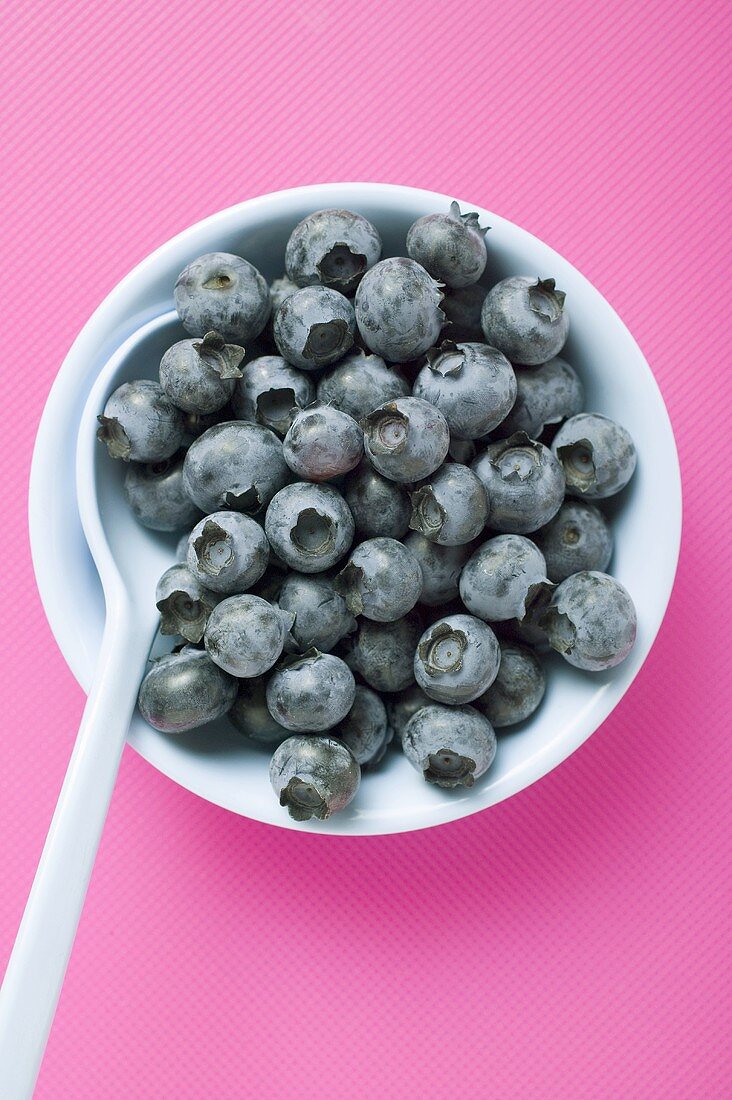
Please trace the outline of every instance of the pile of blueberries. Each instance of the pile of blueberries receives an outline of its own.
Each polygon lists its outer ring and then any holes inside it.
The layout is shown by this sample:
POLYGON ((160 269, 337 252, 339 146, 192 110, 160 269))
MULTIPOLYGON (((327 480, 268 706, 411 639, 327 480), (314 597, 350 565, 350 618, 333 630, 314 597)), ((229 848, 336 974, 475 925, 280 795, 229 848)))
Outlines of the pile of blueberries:
POLYGON ((230 253, 203 254, 182 271, 174 287, 177 312, 190 337, 173 345, 161 358, 158 381, 127 382, 110 395, 97 432, 112 457, 126 461, 125 497, 141 524, 160 531, 191 530, 180 540, 178 560, 160 579, 157 594, 162 633, 177 637, 175 651, 155 661, 140 686, 139 709, 150 725, 169 734, 189 730, 226 714, 243 736, 273 748, 269 775, 276 795, 295 819, 326 818, 355 798, 363 768, 377 765, 393 736, 424 779, 443 788, 469 786, 490 767, 496 752, 496 730, 526 720, 542 702, 546 677, 537 652, 550 647, 582 670, 605 670, 625 659, 635 641, 636 615, 628 592, 606 572, 613 549, 612 533, 596 502, 621 491, 633 474, 637 454, 627 430, 599 413, 583 412, 583 386, 573 368, 560 357, 570 326, 564 296, 552 280, 520 275, 504 279, 489 289, 479 283, 489 257, 478 214, 450 210, 418 219, 407 232, 406 256, 382 259, 380 233, 364 216, 345 210, 318 210, 296 225, 285 248, 286 275, 269 285, 251 262, 230 253))

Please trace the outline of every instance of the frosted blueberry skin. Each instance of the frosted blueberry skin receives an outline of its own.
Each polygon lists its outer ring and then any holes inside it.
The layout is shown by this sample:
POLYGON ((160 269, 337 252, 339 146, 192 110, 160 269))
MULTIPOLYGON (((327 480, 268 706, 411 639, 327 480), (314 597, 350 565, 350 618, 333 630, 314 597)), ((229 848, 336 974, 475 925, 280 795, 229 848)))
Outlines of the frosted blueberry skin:
POLYGON ((470 557, 472 548, 467 545, 457 546, 443 546, 426 539, 420 532, 412 531, 405 537, 404 544, 418 561, 422 574, 422 588, 419 601, 427 607, 444 605, 459 595, 459 580, 463 567, 470 557))
POLYGON ((597 507, 583 500, 569 500, 564 502, 555 517, 545 527, 534 533, 534 540, 545 558, 548 578, 558 584, 574 573, 588 570, 605 572, 611 560, 613 549, 613 536, 605 518, 597 507))
POLYGON ((305 287, 284 299, 275 316, 273 326, 273 335, 279 352, 290 364, 305 370, 313 370, 330 365, 340 359, 353 346, 355 330, 355 315, 350 301, 337 291, 321 286, 305 287))
POLYGON ((537 710, 545 694, 546 678, 544 670, 538 659, 529 649, 500 641, 500 667, 492 685, 474 701, 474 705, 490 722, 495 729, 505 728, 525 720, 537 710))
POLYGON ((494 633, 485 623, 471 615, 457 614, 444 617, 426 630, 420 639, 414 658, 414 671, 416 682, 431 699, 451 705, 461 705, 471 702, 486 691, 496 678, 500 662, 500 653, 498 641, 494 633))
POLYGON ((356 293, 355 306, 358 329, 369 350, 392 362, 403 363, 421 356, 437 341, 445 318, 440 306, 443 295, 438 283, 413 259, 394 257, 382 261, 365 274, 356 293))
POLYGON ((347 746, 335 737, 292 736, 280 744, 273 755, 269 770, 270 783, 280 802, 294 820, 305 821, 314 817, 325 821, 333 813, 344 809, 356 794, 360 783, 360 768, 347 746))
POLYGON ((359 214, 344 209, 324 209, 310 214, 295 227, 286 245, 285 262, 288 277, 301 287, 318 284, 332 288, 346 295, 354 293, 364 273, 376 264, 381 255, 382 245, 379 233, 369 221, 359 214))
POLYGON ((203 584, 213 591, 227 595, 244 592, 263 576, 269 562, 269 545, 262 527, 254 520, 237 512, 221 511, 212 514, 199 521, 190 533, 186 561, 191 573, 203 584))
POLYGON ((522 620, 534 603, 547 597, 551 588, 546 576, 546 566, 542 555, 534 543, 521 535, 507 534, 488 539, 469 559, 462 572, 459 584, 460 596, 467 609, 474 615, 488 622, 498 622, 516 618, 522 620))
POLYGON ((407 722, 402 734, 402 747, 405 755, 414 768, 422 774, 425 780, 443 788, 471 787, 477 779, 486 772, 492 763, 496 752, 496 737, 490 722, 472 706, 455 707, 433 704, 419 709, 407 722))
POLYGON ((161 615, 160 633, 164 635, 181 636, 191 643, 201 642, 209 615, 221 598, 218 594, 205 587, 185 564, 177 563, 164 572, 158 583, 155 595, 156 605, 161 615))
POLYGON ((274 315, 284 300, 299 289, 301 287, 285 275, 272 281, 270 285, 270 294, 272 310, 272 315, 274 315))
POLYGON ((304 732, 317 732, 331 729, 344 719, 354 704, 356 686, 353 674, 347 664, 337 656, 310 650, 306 654, 284 660, 269 679, 266 693, 268 709, 275 720, 290 730, 304 732))
POLYGON ((499 351, 483 343, 467 343, 457 344, 446 340, 439 348, 430 349, 427 354, 427 363, 418 374, 413 387, 414 396, 429 402, 439 409, 446 419, 451 435, 459 439, 477 439, 496 428, 510 412, 516 398, 517 384, 515 373, 508 359, 499 351))
POLYGON ((106 401, 103 413, 97 417, 100 426, 97 430, 97 439, 105 444, 110 458, 149 463, 168 459, 182 446, 184 431, 183 415, 164 392, 159 383, 149 380, 139 380, 121 384, 106 401))
POLYGON ((380 356, 369 354, 359 348, 351 351, 330 371, 319 380, 317 391, 318 401, 330 404, 359 421, 385 402, 409 395, 410 388, 406 380, 396 367, 388 367, 380 356))
POLYGON ((184 411, 204 415, 214 413, 223 408, 232 397, 236 380, 241 377, 240 365, 244 360, 245 348, 227 343, 221 335, 213 331, 208 333, 200 340, 195 339, 179 341, 165 352, 160 363, 159 373, 161 386, 173 403, 184 411))
POLYGON ((307 575, 291 571, 283 580, 278 597, 278 604, 285 611, 292 613, 295 618, 290 634, 296 648, 301 652, 314 648, 326 653, 333 649, 341 639, 356 628, 356 621, 349 611, 343 598, 334 590, 332 578, 321 573, 307 575))
POLYGON ((565 294, 556 289, 553 279, 540 279, 530 276, 513 276, 500 281, 488 292, 482 308, 481 321, 486 342, 501 351, 513 363, 535 366, 547 362, 560 353, 566 341, 569 328, 569 318, 564 306, 565 294))
POLYGON ((558 423, 579 413, 584 404, 584 388, 575 370, 563 359, 557 357, 537 367, 521 367, 516 370, 517 394, 514 406, 500 426, 501 435, 509 435, 522 430, 532 439, 538 438, 546 426, 558 423))
POLYGON ((565 481, 563 470, 552 451, 521 432, 487 446, 485 452, 475 460, 471 468, 484 485, 488 502, 488 527, 503 533, 528 534, 547 524, 557 513, 564 499, 565 481))
POLYGON ((312 403, 315 397, 315 387, 308 375, 296 369, 280 356, 261 356, 244 364, 242 379, 236 382, 232 400, 232 409, 236 419, 260 423, 282 437, 286 434, 297 411, 312 403))
POLYGON ((408 530, 411 511, 410 501, 406 491, 396 483, 380 475, 368 461, 364 461, 351 473, 343 488, 344 497, 353 516, 357 533, 363 537, 369 538, 382 536, 401 540, 408 530))
POLYGON ((387 623, 379 623, 365 619, 359 620, 356 631, 341 643, 345 660, 371 687, 380 692, 402 692, 414 682, 413 657, 422 629, 419 617, 413 612, 401 619, 387 623))
POLYGON ((231 596, 221 601, 209 616, 204 635, 205 649, 212 661, 231 675, 241 678, 259 677, 273 666, 282 653, 286 635, 293 618, 259 597, 249 594, 231 596))
POLYGON ((346 565, 334 578, 334 589, 343 597, 350 612, 378 622, 392 622, 405 616, 417 604, 422 588, 422 575, 418 561, 402 543, 394 539, 381 537, 362 542, 353 551, 346 565))
POLYGON ((450 437, 448 425, 442 413, 428 402, 412 397, 404 397, 385 403, 362 420, 365 452, 374 468, 385 477, 402 484, 418 481, 430 476, 442 463, 448 452, 450 437))
POLYGON ((386 705, 388 718, 394 737, 401 742, 403 730, 409 720, 417 711, 433 702, 415 682, 404 691, 396 695, 387 697, 386 705))
POLYGON ((610 497, 625 487, 633 475, 637 461, 637 453, 631 437, 627 430, 609 418, 595 413, 581 413, 565 421, 552 442, 552 450, 562 467, 566 480, 568 494, 592 500, 610 497))
POLYGON ((485 240, 486 229, 480 227, 478 214, 474 212, 461 214, 459 204, 452 201, 448 214, 441 213, 423 216, 412 224, 408 232, 406 241, 408 255, 422 266, 435 279, 452 288, 460 288, 476 283, 483 273, 487 262, 487 254, 485 240))
POLYGON ((449 291, 444 297, 441 306, 446 318, 443 328, 443 336, 454 342, 485 342, 481 322, 482 307, 487 293, 487 287, 474 284, 469 286, 449 291))
POLYGON ((575 667, 590 671, 601 671, 615 667, 627 657, 635 642, 637 627, 636 611, 632 599, 622 584, 610 576, 599 571, 584 571, 572 575, 557 586, 550 604, 541 616, 541 625, 545 629, 550 646, 575 667))
POLYGON ((389 725, 385 706, 379 695, 371 689, 360 685, 356 685, 354 702, 348 714, 334 731, 334 735, 344 742, 350 750, 361 768, 375 765, 380 762, 392 737, 392 731, 389 725))
POLYGON ((185 267, 178 277, 174 290, 175 305, 183 326, 191 335, 200 337, 212 330, 219 332, 226 340, 243 344, 259 336, 269 319, 271 306, 267 283, 257 269, 245 259, 229 253, 205 253, 185 267))
POLYGON ((286 565, 303 573, 318 573, 330 569, 349 549, 353 541, 355 530, 353 518, 342 495, 331 486, 298 481, 282 489, 271 501, 265 517, 265 530, 272 549, 286 565))
POLYGON ((186 645, 181 651, 158 659, 142 681, 138 701, 139 711, 150 726, 162 732, 179 733, 199 727, 225 714, 233 704, 237 691, 237 681, 211 661, 204 651, 186 645))
POLYGON ((432 475, 428 482, 423 483, 410 493, 412 512, 409 527, 419 532, 430 541, 447 546, 457 546, 469 543, 481 533, 486 523, 488 508, 485 490, 481 481, 468 467, 457 463, 446 463, 432 475))
POLYGON ((130 463, 125 473, 124 490, 126 501, 139 523, 152 530, 171 532, 188 528, 200 518, 201 512, 184 490, 182 473, 184 455, 180 453, 168 459, 144 464, 130 463))
POLYGON ((250 740, 261 745, 276 745, 289 736, 291 732, 279 724, 270 714, 266 704, 266 682, 263 678, 239 679, 237 696, 228 714, 228 718, 236 730, 250 740))
POLYGON ((184 461, 183 484, 190 498, 206 513, 228 509, 255 515, 265 508, 273 497, 290 479, 291 475, 282 455, 282 444, 274 433, 264 426, 237 421, 228 421, 212 427, 191 444, 184 461))
POLYGON ((357 422, 348 414, 326 404, 319 404, 297 412, 283 441, 283 455, 289 467, 298 477, 317 482, 326 481, 347 473, 356 467, 362 459, 364 450, 363 433, 357 422))

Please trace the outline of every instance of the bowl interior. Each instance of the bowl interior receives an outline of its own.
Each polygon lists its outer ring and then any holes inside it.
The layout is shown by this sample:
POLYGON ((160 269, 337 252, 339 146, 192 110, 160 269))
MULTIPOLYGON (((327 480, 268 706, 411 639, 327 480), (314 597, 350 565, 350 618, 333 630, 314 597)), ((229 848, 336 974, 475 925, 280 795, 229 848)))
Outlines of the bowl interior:
MULTIPOLYGON (((669 421, 653 376, 637 345, 607 302, 570 264, 525 231, 471 204, 492 228, 488 238, 490 260, 484 283, 518 272, 554 277, 566 293, 572 329, 563 355, 578 369, 587 390, 586 407, 617 419, 629 429, 639 449, 638 469, 630 486, 607 507, 617 543, 610 571, 629 589, 638 607, 639 631, 635 651, 620 668, 598 675, 582 674, 555 656, 547 657, 548 691, 539 713, 530 721, 499 737, 499 752, 491 770, 471 791, 445 792, 426 785, 400 754, 392 751, 375 774, 365 773, 359 794, 349 810, 326 823, 296 823, 278 806, 267 781, 268 752, 248 745, 223 721, 183 736, 170 737, 153 730, 135 714, 129 742, 158 769, 195 793, 240 814, 284 827, 329 833, 376 834, 428 827, 475 812, 520 790, 556 766, 598 727, 634 679, 658 630, 670 594, 678 552, 681 510, 677 456, 669 421)), ((171 308, 174 279, 188 260, 205 251, 224 250, 247 256, 270 280, 281 274, 285 242, 298 219, 323 206, 347 206, 372 219, 382 233, 385 255, 403 255, 406 230, 415 218, 446 207, 450 197, 402 187, 351 184, 304 188, 249 201, 194 226, 149 257, 118 286, 96 312, 72 348, 53 387, 39 430, 31 481, 30 512, 32 550, 41 596, 58 643, 82 686, 89 686, 103 626, 104 601, 76 513, 73 463, 79 416, 91 385, 110 353, 144 321, 171 308), (62 592, 54 581, 59 575, 67 579, 62 592)), ((155 377, 162 346, 183 334, 173 323, 129 364, 129 377, 155 377)), ((100 447, 99 478, 105 509, 124 508, 121 465, 106 460, 100 447)), ((175 539, 162 537, 172 559, 175 539)))

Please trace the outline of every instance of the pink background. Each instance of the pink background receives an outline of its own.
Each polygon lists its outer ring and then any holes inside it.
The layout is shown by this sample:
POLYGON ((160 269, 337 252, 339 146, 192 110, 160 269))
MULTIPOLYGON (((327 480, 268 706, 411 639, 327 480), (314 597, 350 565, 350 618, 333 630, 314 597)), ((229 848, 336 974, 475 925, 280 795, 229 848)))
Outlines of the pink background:
POLYGON ((77 332, 104 295, 142 256, 195 220, 251 195, 300 183, 347 179, 404 182, 471 197, 540 235, 577 265, 620 311, 651 361, 676 427, 685 484, 685 534, 677 586, 658 642, 632 690, 598 734, 553 774, 509 802, 461 823, 419 834, 372 840, 330 840, 278 831, 231 816, 176 787, 127 750, 37 1094, 43 1100, 134 1098, 438 1097, 687 1098, 729 1096, 731 1010, 728 926, 730 894, 729 610, 730 291, 730 6, 719 3, 450 3, 425 0, 376 5, 306 0, 296 3, 10 2, 2 66, 2 250, 3 470, 4 624, 0 756, 0 963, 7 957, 85 701, 55 647, 35 592, 26 535, 26 484, 34 433, 54 373, 77 332))

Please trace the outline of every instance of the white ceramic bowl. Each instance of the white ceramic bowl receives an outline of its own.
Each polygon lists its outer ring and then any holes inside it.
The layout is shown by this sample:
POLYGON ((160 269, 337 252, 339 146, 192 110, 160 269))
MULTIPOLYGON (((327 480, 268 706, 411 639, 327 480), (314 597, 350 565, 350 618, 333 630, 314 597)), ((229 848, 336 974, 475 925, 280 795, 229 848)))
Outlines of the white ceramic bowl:
MULTIPOLYGON (((267 781, 268 753, 247 746, 224 721, 181 738, 154 732, 136 713, 129 734, 130 744, 158 769, 189 790, 236 813, 279 826, 313 832, 352 834, 381 834, 428 827, 476 812, 516 793, 556 767, 600 726, 634 680, 657 634, 670 595, 677 562, 681 523, 681 493, 677 454, 667 412, 651 372, 635 341, 608 303, 566 260, 527 232, 470 202, 463 207, 478 210, 489 227, 487 283, 517 272, 553 277, 566 293, 572 328, 564 355, 579 371, 587 390, 586 407, 616 418, 630 430, 639 451, 638 468, 629 488, 608 504, 617 544, 610 570, 629 590, 637 605, 639 626, 636 648, 622 666, 601 675, 583 674, 556 657, 548 658, 548 691, 535 718, 500 737, 497 758, 489 774, 472 789, 445 793, 423 782, 400 754, 389 753, 385 766, 365 778, 353 806, 327 823, 292 821, 274 797, 267 781)), ((172 290, 177 274, 195 255, 220 249, 248 257, 270 280, 282 273, 284 246, 291 229, 306 214, 321 207, 345 207, 359 211, 375 223, 384 239, 384 255, 403 254, 406 229, 417 217, 446 208, 452 196, 392 185, 330 184, 280 192, 247 201, 196 224, 157 250, 123 279, 92 316, 70 350, 51 391, 38 432, 30 484, 30 531, 33 559, 40 593, 53 633, 74 675, 85 690, 90 686, 105 615, 102 592, 78 520, 74 484, 74 457, 79 418, 95 376, 111 354, 139 325, 172 307, 172 290)), ((152 348, 140 365, 139 376, 155 377, 160 349, 152 348)))

